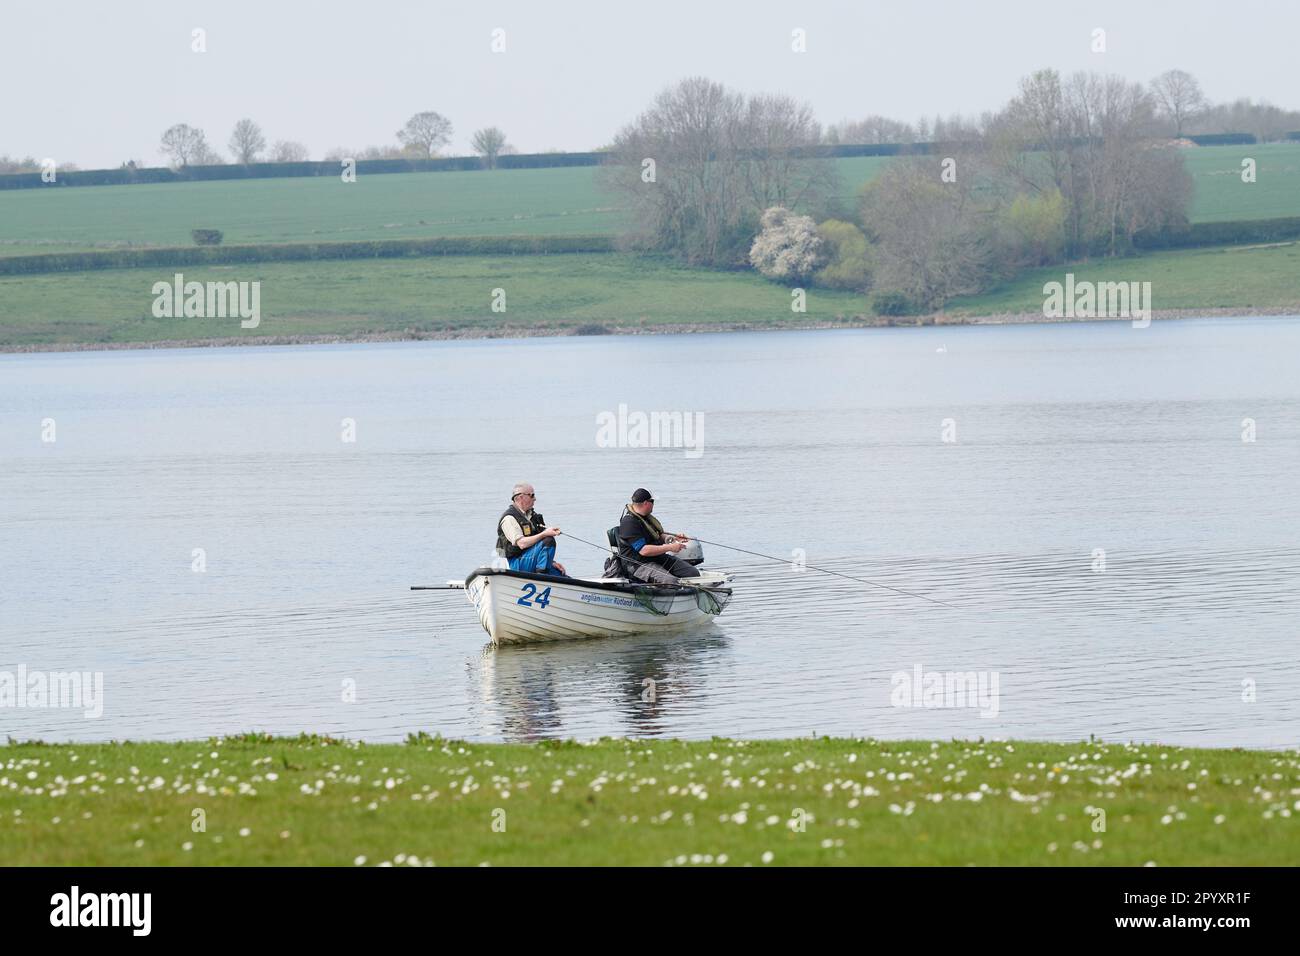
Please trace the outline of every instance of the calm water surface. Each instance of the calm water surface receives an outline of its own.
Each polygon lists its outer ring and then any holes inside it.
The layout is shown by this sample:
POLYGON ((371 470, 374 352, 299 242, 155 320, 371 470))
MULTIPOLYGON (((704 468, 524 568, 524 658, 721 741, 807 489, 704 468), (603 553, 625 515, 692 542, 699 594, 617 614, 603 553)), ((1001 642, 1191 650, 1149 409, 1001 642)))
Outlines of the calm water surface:
MULTIPOLYGON (((98 721, 68 709, 0 708, 0 735, 51 740, 201 737, 252 730, 398 740, 416 730, 478 740, 614 735, 842 735, 1140 739, 1192 745, 1286 747, 1300 742, 1300 318, 1166 321, 1138 331, 1125 323, 117 352, 0 356, 0 669, 103 671, 106 702, 98 721), (708 565, 736 570, 736 599, 713 627, 691 635, 494 651, 461 593, 410 593, 407 585, 458 578, 490 557, 496 518, 517 479, 534 481, 545 516, 578 537, 599 541, 633 487, 650 487, 667 526, 786 559, 802 548, 808 563, 937 597, 956 609, 707 546, 708 565), (623 403, 634 410, 702 413, 704 451, 597 447, 596 416, 623 403), (998 710, 893 706, 893 674, 935 670, 998 674, 998 710), (340 440, 343 418, 356 420, 356 443, 340 440), (193 549, 205 549, 206 573, 192 571, 193 549), (55 420, 56 442, 40 440, 45 418, 55 420), (1256 441, 1243 442, 1243 419, 1254 420, 1256 441), (940 440, 948 418, 957 441, 940 440)), ((575 573, 599 573, 601 553, 566 536, 560 554, 575 573)))

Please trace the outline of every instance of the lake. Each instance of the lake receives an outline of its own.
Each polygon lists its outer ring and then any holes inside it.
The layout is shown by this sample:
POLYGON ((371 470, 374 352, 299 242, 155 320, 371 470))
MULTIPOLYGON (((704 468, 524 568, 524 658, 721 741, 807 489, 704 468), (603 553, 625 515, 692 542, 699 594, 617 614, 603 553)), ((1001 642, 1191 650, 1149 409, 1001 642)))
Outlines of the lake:
POLYGON ((0 735, 55 741, 311 732, 390 742, 418 730, 471 740, 629 736, 799 736, 1099 738, 1211 746, 1296 747, 1300 734, 1300 317, 1040 325, 463 341, 325 346, 0 355, 0 672, 102 672, 103 716, 68 707, 0 706, 0 735), (735 571, 735 600, 713 626, 694 634, 493 650, 461 592, 409 592, 410 584, 442 584, 490 561, 497 519, 519 479, 536 485, 539 511, 564 530, 559 555, 573 574, 599 574, 602 541, 634 487, 649 487, 666 527, 780 559, 771 561, 705 544, 706 565, 735 571), (700 426, 693 448, 618 447, 597 426, 623 411, 677 413, 700 426), (967 674, 995 696, 929 694, 967 674), (952 607, 805 568, 801 563, 936 598, 952 607))

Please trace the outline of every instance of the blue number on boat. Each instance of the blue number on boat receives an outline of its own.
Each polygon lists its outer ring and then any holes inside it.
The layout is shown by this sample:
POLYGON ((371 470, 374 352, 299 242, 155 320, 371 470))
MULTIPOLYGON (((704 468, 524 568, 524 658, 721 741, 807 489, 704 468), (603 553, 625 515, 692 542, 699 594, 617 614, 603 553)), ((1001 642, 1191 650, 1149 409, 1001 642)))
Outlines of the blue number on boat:
POLYGON ((524 593, 516 602, 519 605, 532 608, 531 599, 536 593, 536 585, 530 582, 524 584, 522 589, 524 593))
POLYGON ((536 599, 537 604, 544 609, 548 606, 551 588, 549 586, 539 594, 536 599))

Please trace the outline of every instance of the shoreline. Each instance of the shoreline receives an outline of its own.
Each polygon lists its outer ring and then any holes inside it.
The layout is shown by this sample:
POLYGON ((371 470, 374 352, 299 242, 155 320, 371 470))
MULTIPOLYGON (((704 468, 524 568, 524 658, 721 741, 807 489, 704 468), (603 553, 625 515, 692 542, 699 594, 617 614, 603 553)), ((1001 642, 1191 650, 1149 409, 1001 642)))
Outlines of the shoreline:
MULTIPOLYGON (((426 332, 411 330, 384 332, 239 336, 129 342, 0 344, 0 354, 30 354, 34 353, 277 346, 288 345, 350 344, 483 339, 503 339, 617 335, 651 335, 764 331, 805 331, 838 329, 913 328, 921 327, 1074 323, 1106 321, 1129 322, 1128 318, 1049 318, 1034 312, 1015 312, 976 314, 938 312, 919 316, 857 316, 836 321, 796 322, 775 326, 744 323, 656 324, 631 326, 582 324, 566 327, 469 327, 426 332)), ((1248 310, 1250 317, 1300 316, 1300 302, 1293 306, 1192 308, 1153 310, 1152 321, 1196 318, 1239 317, 1248 310)))

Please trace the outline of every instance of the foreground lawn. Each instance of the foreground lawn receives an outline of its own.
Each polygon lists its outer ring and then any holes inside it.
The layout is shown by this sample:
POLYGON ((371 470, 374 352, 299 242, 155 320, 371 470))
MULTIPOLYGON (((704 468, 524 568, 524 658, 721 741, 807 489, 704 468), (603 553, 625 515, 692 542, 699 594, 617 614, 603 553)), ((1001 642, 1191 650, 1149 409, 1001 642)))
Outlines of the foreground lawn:
POLYGON ((250 264, 182 270, 186 281, 260 281, 262 322, 258 328, 243 330, 237 318, 156 318, 151 315, 154 282, 171 282, 175 269, 134 269, 0 278, 0 347, 37 343, 116 343, 256 336, 379 333, 435 333, 441 331, 571 330, 586 323, 629 328, 649 325, 778 327, 796 318, 808 324, 866 312, 866 297, 846 292, 810 290, 805 315, 792 314, 790 290, 750 272, 725 272, 687 268, 665 260, 618 254, 489 257, 451 256, 419 259, 250 264), (506 312, 492 312, 493 289, 504 289, 506 312))
POLYGON ((14 744, 0 749, 0 859, 11 865, 424 864, 839 865, 1159 865, 1294 864, 1300 857, 1300 753, 1210 750, 1098 743, 950 742, 814 739, 698 742, 606 739, 593 743, 471 744, 420 736, 403 745, 363 745, 318 738, 279 739, 251 736, 206 742, 73 745, 14 744))
POLYGON ((1074 273, 1076 282, 1152 282, 1151 293, 1155 310, 1235 308, 1247 313, 1252 308, 1296 307, 1300 312, 1300 241, 1283 244, 1262 246, 1229 246, 1159 252, 1128 258, 1059 265, 1038 269, 987 293, 954 299, 947 304, 944 311, 953 315, 985 315, 1005 313, 1041 313, 1044 301, 1043 285, 1051 281, 1064 282, 1066 273, 1074 273))

